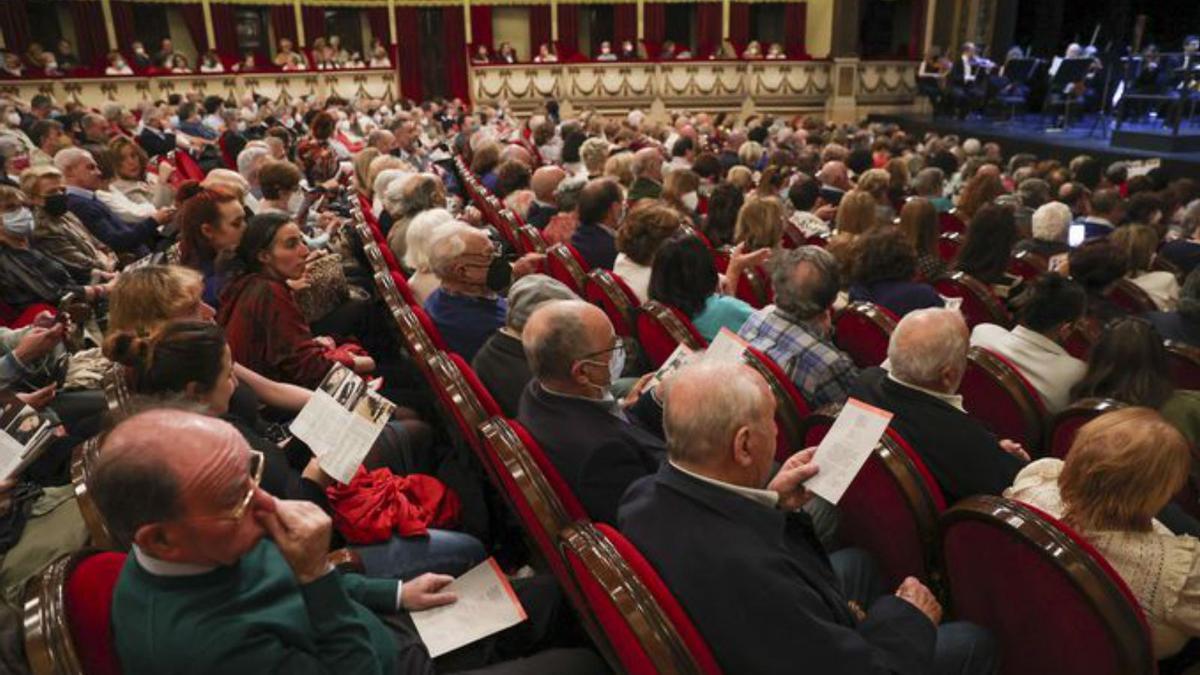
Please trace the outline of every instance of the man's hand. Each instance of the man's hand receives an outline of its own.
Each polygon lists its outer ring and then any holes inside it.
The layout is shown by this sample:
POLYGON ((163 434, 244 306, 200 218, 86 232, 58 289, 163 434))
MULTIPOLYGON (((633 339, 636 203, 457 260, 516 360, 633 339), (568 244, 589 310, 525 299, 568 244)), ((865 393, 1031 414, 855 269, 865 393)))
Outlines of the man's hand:
POLYGON ((355 356, 352 369, 355 373, 360 375, 373 373, 376 368, 376 364, 372 357, 368 356, 355 356))
POLYGON ((512 264, 512 278, 515 280, 528 275, 538 273, 542 270, 546 259, 546 255, 538 253, 527 253, 512 264))
POLYGON ((457 601, 456 594, 441 591, 454 580, 451 576, 427 573, 403 583, 401 590, 401 608, 411 611, 419 611, 453 603, 457 601))
POLYGON ((18 400, 36 410, 40 410, 53 401, 56 395, 56 384, 52 383, 42 388, 28 393, 16 393, 15 395, 18 400))
POLYGON ((153 217, 153 219, 161 225, 168 223, 173 218, 176 209, 173 207, 164 207, 157 210, 153 217))
POLYGON ((480 227, 483 219, 481 211, 473 206, 466 206, 461 213, 461 219, 474 227, 480 227))
POLYGON ((766 488, 779 494, 778 508, 788 511, 793 511, 800 508, 813 497, 812 493, 808 492, 803 483, 818 473, 818 467, 811 461, 817 448, 813 447, 796 453, 789 457, 766 488))
POLYGON ((825 222, 830 222, 836 215, 838 207, 832 204, 826 204, 819 207, 812 213, 825 222))
POLYGON ((29 365, 48 354, 61 342, 66 328, 64 324, 56 323, 50 327, 33 326, 21 338, 12 353, 22 364, 29 365))
POLYGON ((942 607, 931 591, 918 580, 910 576, 905 579, 895 593, 896 596, 910 603, 929 618, 936 627, 940 622, 942 617, 942 607))
POLYGON ((999 443, 1000 448, 1009 454, 1027 463, 1030 461, 1030 457, 1021 444, 1009 439, 1001 439, 999 443))
POLYGON ((274 512, 255 512, 255 516, 270 535, 301 585, 313 582, 326 574, 330 569, 326 558, 332 533, 332 520, 318 506, 308 501, 276 500, 274 512))
POLYGON ((335 349, 337 345, 333 338, 328 336, 317 336, 313 338, 314 342, 325 349, 330 350, 335 349))
POLYGON ((620 403, 621 407, 627 408, 633 405, 639 400, 647 385, 657 373, 653 370, 640 376, 633 386, 620 403))

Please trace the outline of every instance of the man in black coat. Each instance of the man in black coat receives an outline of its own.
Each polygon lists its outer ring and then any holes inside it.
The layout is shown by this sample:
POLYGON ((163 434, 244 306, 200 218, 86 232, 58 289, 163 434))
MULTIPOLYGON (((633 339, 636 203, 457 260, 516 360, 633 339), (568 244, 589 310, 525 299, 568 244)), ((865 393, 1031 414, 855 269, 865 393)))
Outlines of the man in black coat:
POLYGON ((521 339, 534 377, 521 397, 518 420, 528 429, 594 521, 615 523, 618 502, 630 483, 657 470, 665 453, 664 441, 637 418, 633 411, 626 412, 625 402, 614 399, 610 391, 611 384, 620 374, 625 352, 605 314, 596 307, 580 300, 549 301, 534 311, 525 326, 521 339))
POLYGON ((909 443, 931 473, 950 504, 975 494, 999 495, 1006 489, 1029 458, 1020 445, 1010 440, 999 440, 979 422, 964 411, 958 389, 966 369, 969 334, 960 312, 948 309, 927 309, 911 312, 903 318, 892 333, 888 351, 890 372, 879 368, 867 369, 851 389, 850 396, 893 413, 891 427, 909 443))
POLYGON ((775 448, 774 398, 761 375, 741 364, 701 363, 686 366, 665 385, 665 425, 670 459, 656 475, 638 481, 626 494, 620 508, 619 527, 653 566, 693 621, 724 672, 746 675, 785 673, 899 673, 904 675, 995 672, 994 647, 988 633, 966 623, 938 626, 943 611, 931 592, 915 578, 907 578, 894 593, 888 593, 864 552, 848 549, 826 556, 802 507, 811 497, 803 483, 818 472, 811 449, 794 454, 771 479, 775 448))

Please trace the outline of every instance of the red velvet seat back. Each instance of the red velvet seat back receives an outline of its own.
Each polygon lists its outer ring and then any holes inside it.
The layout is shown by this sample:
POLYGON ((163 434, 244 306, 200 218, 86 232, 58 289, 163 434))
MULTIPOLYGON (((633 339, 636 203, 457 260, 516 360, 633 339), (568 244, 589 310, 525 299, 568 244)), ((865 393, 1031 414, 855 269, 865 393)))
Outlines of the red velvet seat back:
POLYGON ((647 301, 638 310, 636 319, 637 337, 652 368, 657 369, 669 358, 679 344, 684 343, 696 350, 707 348, 707 343, 683 313, 678 309, 653 301, 647 301))
POLYGON ((177 171, 184 180, 194 180, 198 182, 203 181, 206 175, 204 171, 194 158, 186 152, 176 150, 173 154, 177 171))
POLYGON ((438 349, 444 351, 448 349, 444 339, 440 334, 440 332, 427 313, 419 306, 413 304, 410 308, 417 318, 426 333, 434 345, 438 349))
POLYGON ((561 501, 570 519, 575 520, 587 519, 586 511, 582 504, 537 442, 528 431, 518 421, 509 419, 507 423, 522 443, 529 456, 541 471, 548 484, 556 495, 561 501))
POLYGON ((839 504, 839 539, 847 545, 859 547, 869 552, 878 563, 887 588, 894 588, 910 575, 929 583, 937 578, 938 516, 946 507, 944 498, 928 471, 903 439, 890 429, 850 485, 839 504))
POLYGON ((477 374, 467 362, 458 353, 447 353, 448 357, 458 370, 464 381, 476 397, 488 417, 504 415, 498 404, 479 378, 477 374))
POLYGON ((585 288, 585 299, 601 308, 609 318, 617 335, 631 338, 634 334, 634 311, 640 304, 635 294, 621 278, 608 270, 596 269, 589 273, 585 288))
POLYGON ((120 675, 122 671, 115 649, 111 619, 112 595, 126 558, 124 553, 104 552, 88 556, 79 561, 66 579, 63 595, 67 617, 76 652, 84 671, 88 675, 120 675))
MULTIPOLYGON (((677 602, 672 602, 674 613, 665 610, 647 585, 606 535, 615 532, 608 527, 604 532, 589 523, 581 522, 566 530, 562 535, 563 555, 575 581, 612 649, 610 655, 616 662, 613 668, 630 675, 657 675, 661 673, 721 673, 711 654, 677 602), (672 615, 684 620, 690 642, 671 620, 672 615), (698 654, 704 660, 702 665, 690 648, 692 643, 702 651, 698 654)), ((657 579, 657 575, 642 559, 643 569, 657 579)), ((658 588, 669 599, 669 594, 659 579, 658 588)), ((626 550, 633 550, 626 541, 626 550)))
POLYGON ((1156 311, 1157 308, 1150 296, 1141 288, 1128 279, 1119 279, 1106 289, 1104 293, 1105 297, 1114 304, 1131 314, 1139 315, 1144 313, 1156 311))
POLYGON ((0 326, 16 329, 24 327, 32 323, 35 317, 43 311, 47 311, 54 315, 58 313, 54 306, 40 303, 27 306, 17 309, 0 301, 0 326))
POLYGON ((736 297, 759 310, 774 301, 774 293, 770 278, 763 266, 757 266, 750 268, 743 269, 737 280, 736 297))
POLYGON ((390 248, 373 211, 371 202, 363 195, 359 193, 358 198, 363 218, 370 231, 373 238, 389 268, 393 271, 398 273, 402 272, 402 268, 390 248))
POLYGON ((932 284, 939 294, 949 297, 962 298, 961 311, 970 329, 981 323, 992 323, 1008 328, 1012 321, 1000 300, 992 293, 989 287, 963 272, 955 272, 950 276, 935 280, 932 284))
POLYGON ((1054 673, 1058 675, 1146 675, 1155 672, 1148 628, 1135 599, 1117 574, 1088 544, 1055 521, 1020 503, 993 496, 975 496, 960 503, 943 516, 943 555, 955 616, 991 630, 1003 656, 1003 675, 1026 675, 1030 673, 1054 673))
POLYGON ((523 253, 544 253, 549 246, 539 231, 533 225, 525 225, 519 229, 517 233, 518 239, 518 249, 523 253))
POLYGON ((811 412, 811 407, 802 394, 787 375, 774 360, 753 347, 747 346, 744 355, 745 361, 763 376, 771 390, 776 402, 777 442, 776 459, 782 462, 795 453, 807 447, 804 442, 804 424, 811 412))
POLYGON ((1183 344, 1167 341, 1166 346, 1171 378, 1177 388, 1191 390, 1200 390, 1200 349, 1183 344))
POLYGON ((939 229, 941 233, 964 233, 966 229, 965 224, 954 211, 940 213, 938 217, 939 229))
POLYGON ((948 264, 952 263, 957 257, 958 253, 962 246, 962 236, 952 231, 941 235, 938 240, 937 247, 938 255, 942 260, 948 264))
POLYGON ((1031 280, 1046 272, 1048 268, 1048 261, 1044 257, 1030 251, 1021 251, 1014 254, 1010 260, 1008 271, 1009 273, 1020 277, 1025 280, 1031 280))
POLYGON ((1037 455, 1042 443, 1047 413, 1038 393, 1013 364, 999 354, 977 347, 972 347, 969 353, 967 366, 958 392, 963 396, 964 406, 973 418, 980 420, 999 438, 1013 440, 1020 443, 1033 455, 1037 455))
POLYGON ((887 357, 887 350, 890 336, 896 325, 897 319, 895 315, 885 308, 866 302, 855 302, 842 309, 834 318, 834 338, 836 346, 850 357, 860 369, 880 365, 887 357))
POLYGON ((1078 401, 1054 415, 1047 425, 1046 439, 1043 445, 1043 454, 1060 459, 1065 459, 1078 431, 1083 425, 1102 414, 1125 406, 1121 402, 1111 399, 1098 399, 1092 398, 1078 401))
POLYGON ((547 249, 546 267, 548 275, 566 285, 574 292, 582 297, 584 294, 587 281, 587 271, 588 267, 578 252, 568 244, 558 244, 547 249))

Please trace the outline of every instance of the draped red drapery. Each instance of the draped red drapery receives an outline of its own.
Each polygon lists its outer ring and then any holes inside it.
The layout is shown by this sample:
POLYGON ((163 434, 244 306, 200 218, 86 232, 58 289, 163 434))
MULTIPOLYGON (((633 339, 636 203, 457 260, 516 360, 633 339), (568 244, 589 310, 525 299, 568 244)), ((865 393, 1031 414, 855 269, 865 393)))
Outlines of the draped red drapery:
POLYGON ((809 58, 806 49, 806 36, 807 2, 787 3, 785 10, 785 52, 789 58, 809 58))
POLYGON ((665 36, 665 5, 661 3, 647 3, 643 5, 644 40, 650 49, 651 55, 657 55, 665 36))
POLYGON ((614 4, 613 13, 613 22, 614 42, 613 47, 614 51, 618 50, 621 42, 625 40, 636 41, 637 35, 637 7, 635 3, 614 4))
POLYGON ((693 54, 699 58, 706 58, 719 47, 721 39, 722 5, 717 2, 701 2, 696 5, 697 28, 696 33, 696 48, 693 54))
POLYGON ((401 90, 404 97, 418 102, 422 100, 423 86, 420 65, 421 56, 418 8, 414 6, 396 6, 397 39, 397 55, 401 78, 401 90))
MULTIPOLYGON (((100 3, 84 2, 69 2, 70 12, 76 28, 76 40, 78 44, 73 45, 83 67, 102 67, 106 60, 105 57, 108 51, 108 45, 104 19, 100 3)), ((48 49, 53 49, 55 45, 42 45, 48 49)))
POLYGON ((739 55, 749 41, 749 16, 750 4, 741 2, 733 2, 730 6, 730 33, 729 38, 739 55))
MULTIPOLYGON (((124 0, 113 0, 110 4, 114 27, 119 48, 126 56, 132 52, 131 43, 135 40, 139 39, 137 35, 134 20, 134 3, 124 0)), ((154 46, 148 46, 151 50, 154 46)))
MULTIPOLYGON (((236 62, 243 54, 237 40, 235 9, 233 5, 220 3, 211 3, 210 8, 214 31, 214 36, 216 43, 214 47, 220 56, 227 62, 236 62)), ((259 63, 265 63, 269 55, 261 50, 255 54, 259 63)))
POLYGON ((535 5, 530 7, 529 14, 530 37, 529 56, 530 60, 536 55, 541 44, 549 44, 551 39, 550 20, 550 7, 546 5, 535 5))
POLYGON ((558 4, 558 55, 560 60, 572 59, 578 54, 579 44, 579 6, 574 4, 558 4))
POLYGON ((462 6, 448 6, 443 8, 443 17, 442 21, 448 90, 451 97, 457 97, 466 100, 468 96, 468 79, 466 67, 466 59, 465 28, 462 6))
POLYGON ((279 40, 290 39, 296 47, 297 34, 294 10, 293 6, 289 5, 276 5, 270 7, 270 19, 277 45, 279 40))
POLYGON ((32 39, 26 0, 6 0, 0 3, 0 32, 4 36, 7 49, 22 55, 27 49, 32 39))
POLYGON ((306 41, 306 46, 311 48, 314 41, 318 38, 327 37, 327 32, 325 20, 325 11, 324 7, 318 6, 308 6, 306 5, 302 7, 302 18, 306 41))
POLYGON ((911 38, 908 45, 908 57, 914 60, 923 58, 922 48, 924 43, 925 15, 927 9, 925 0, 913 0, 911 10, 912 23, 911 30, 911 38))
POLYGON ((178 6, 189 34, 197 51, 194 61, 189 56, 189 63, 194 68, 199 67, 200 57, 208 48, 202 7, 198 4, 184 4, 178 6))
POLYGON ((490 50, 494 48, 492 24, 492 14, 490 6, 482 6, 472 5, 470 9, 470 15, 472 38, 472 42, 477 45, 482 44, 487 46, 490 50))

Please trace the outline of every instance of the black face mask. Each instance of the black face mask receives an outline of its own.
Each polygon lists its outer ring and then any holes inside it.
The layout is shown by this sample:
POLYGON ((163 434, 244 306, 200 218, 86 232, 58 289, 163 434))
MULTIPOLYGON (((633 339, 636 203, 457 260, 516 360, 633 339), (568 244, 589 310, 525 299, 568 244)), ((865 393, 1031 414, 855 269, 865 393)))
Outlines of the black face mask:
POLYGON ((46 196, 43 208, 50 216, 57 218, 63 216, 67 211, 67 195, 63 192, 46 196))
POLYGON ((510 287, 512 280, 512 268, 508 261, 501 256, 492 260, 488 268, 486 276, 486 285, 489 290, 498 293, 504 293, 510 287))

